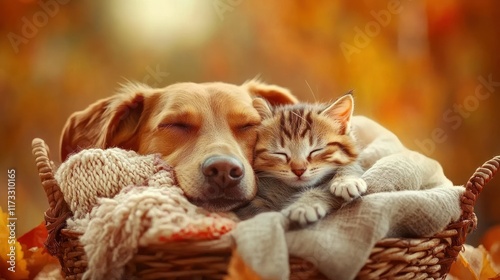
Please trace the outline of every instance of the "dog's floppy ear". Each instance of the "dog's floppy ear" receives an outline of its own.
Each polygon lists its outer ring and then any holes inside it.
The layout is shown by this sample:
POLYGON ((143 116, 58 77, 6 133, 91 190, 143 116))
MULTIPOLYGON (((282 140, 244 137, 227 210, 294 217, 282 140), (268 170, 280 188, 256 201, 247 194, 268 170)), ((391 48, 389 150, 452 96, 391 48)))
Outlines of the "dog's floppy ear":
POLYGON ((299 102, 297 98, 287 89, 279 86, 266 84, 261 82, 257 79, 253 79, 244 83, 243 86, 247 88, 251 95, 255 97, 261 97, 268 101, 271 105, 290 104, 295 104, 299 102))
POLYGON ((139 89, 130 87, 130 92, 120 93, 105 99, 101 99, 94 103, 84 110, 72 114, 67 121, 62 132, 60 144, 60 155, 62 161, 66 160, 69 155, 86 148, 99 148, 118 147, 136 150, 136 148, 132 137, 137 130, 144 107, 144 94, 137 91, 132 91, 139 89))

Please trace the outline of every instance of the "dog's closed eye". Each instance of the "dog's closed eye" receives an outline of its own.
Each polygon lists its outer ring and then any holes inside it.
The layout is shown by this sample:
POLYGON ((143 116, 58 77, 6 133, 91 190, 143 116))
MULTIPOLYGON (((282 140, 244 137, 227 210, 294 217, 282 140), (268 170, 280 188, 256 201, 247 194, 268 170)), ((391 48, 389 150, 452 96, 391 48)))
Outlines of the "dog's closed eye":
POLYGON ((194 126, 190 124, 182 122, 169 122, 167 123, 162 123, 159 125, 158 126, 159 129, 172 129, 186 131, 186 132, 191 130, 194 129, 194 126))
POLYGON ((260 116, 253 111, 250 111, 242 113, 242 112, 233 113, 228 116, 228 122, 233 131, 238 132, 244 132, 253 130, 255 128, 261 124, 261 120, 260 116))
POLYGON ((243 131, 249 130, 255 128, 260 124, 258 123, 252 122, 254 123, 247 123, 237 126, 238 130, 243 131))

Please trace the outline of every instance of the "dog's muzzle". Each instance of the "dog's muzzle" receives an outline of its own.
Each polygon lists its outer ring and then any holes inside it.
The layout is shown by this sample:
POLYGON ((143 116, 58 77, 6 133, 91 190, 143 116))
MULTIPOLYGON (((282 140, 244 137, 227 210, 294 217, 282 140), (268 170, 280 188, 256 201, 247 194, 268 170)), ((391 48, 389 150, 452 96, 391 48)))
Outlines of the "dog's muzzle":
POLYGON ((222 189, 226 189, 231 188, 238 186, 244 176, 244 167, 242 163, 237 159, 233 157, 229 156, 224 156, 218 155, 216 156, 212 156, 208 158, 202 163, 201 170, 207 181, 211 185, 216 186, 222 189))
POLYGON ((249 201, 245 194, 245 188, 243 188, 243 179, 245 176, 245 169, 243 163, 235 157, 224 155, 215 155, 207 158, 201 165, 201 171, 205 179, 202 190, 202 194, 196 197, 189 198, 191 202, 210 211, 229 211, 249 201))

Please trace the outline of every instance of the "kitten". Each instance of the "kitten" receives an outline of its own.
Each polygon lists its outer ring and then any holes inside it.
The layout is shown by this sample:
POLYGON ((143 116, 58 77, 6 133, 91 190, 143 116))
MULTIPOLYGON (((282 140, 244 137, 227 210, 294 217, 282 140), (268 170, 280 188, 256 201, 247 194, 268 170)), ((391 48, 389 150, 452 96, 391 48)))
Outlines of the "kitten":
POLYGON ((258 177, 258 192, 256 198, 247 206, 237 211, 240 218, 248 218, 259 213, 269 211, 282 211, 290 220, 303 226, 317 221, 334 209, 338 209, 343 203, 361 195, 366 189, 366 184, 360 176, 363 172, 361 167, 356 161, 358 154, 356 142, 350 131, 350 122, 352 115, 354 103, 351 93, 340 98, 332 104, 301 104, 270 107, 265 100, 259 98, 254 100, 253 104, 261 116, 262 120, 258 135, 254 157, 254 169, 258 177))

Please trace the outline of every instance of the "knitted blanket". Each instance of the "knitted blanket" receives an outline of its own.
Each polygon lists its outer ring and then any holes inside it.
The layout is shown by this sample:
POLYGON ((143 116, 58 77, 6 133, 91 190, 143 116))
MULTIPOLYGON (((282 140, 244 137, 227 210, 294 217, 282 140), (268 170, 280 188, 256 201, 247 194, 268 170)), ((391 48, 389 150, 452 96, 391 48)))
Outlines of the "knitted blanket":
POLYGON ((84 150, 72 156, 60 166, 55 175, 63 193, 65 200, 74 214, 67 222, 68 228, 83 233, 80 239, 88 258, 88 266, 83 279, 123 279, 124 266, 132 259, 139 246, 147 246, 169 241, 211 239, 217 238, 234 228, 236 218, 229 214, 209 212, 190 203, 185 197, 182 190, 176 186, 173 174, 173 169, 162 161, 159 155, 140 156, 134 152, 115 148, 106 150, 96 149, 84 150))

